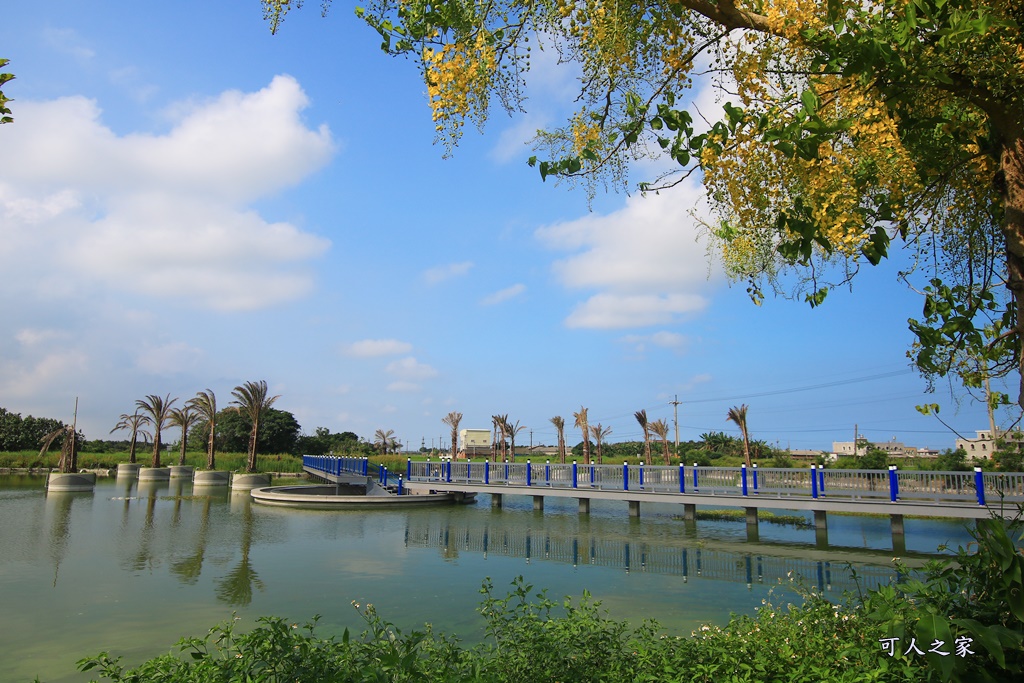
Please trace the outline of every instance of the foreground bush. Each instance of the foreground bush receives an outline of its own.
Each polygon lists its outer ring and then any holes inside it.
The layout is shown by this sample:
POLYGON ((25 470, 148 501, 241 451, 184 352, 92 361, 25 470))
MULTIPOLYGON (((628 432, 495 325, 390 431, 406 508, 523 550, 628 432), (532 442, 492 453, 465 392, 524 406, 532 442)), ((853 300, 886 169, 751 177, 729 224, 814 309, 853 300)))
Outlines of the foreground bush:
POLYGON ((955 559, 933 562, 921 576, 834 604, 810 592, 800 605, 767 603, 753 616, 734 616, 725 627, 705 626, 688 635, 667 635, 652 621, 633 628, 626 622, 608 619, 586 592, 578 602, 555 603, 519 579, 506 597, 495 597, 490 581, 483 583, 480 612, 487 623, 485 643, 465 648, 453 637, 435 634, 430 628, 405 634, 379 616, 370 604, 360 610, 368 626, 359 637, 322 638, 315 636, 315 621, 301 626, 265 616, 251 632, 236 635, 232 622, 212 628, 205 637, 180 640, 177 652, 158 657, 130 670, 106 653, 79 662, 79 668, 118 682, 334 682, 341 683, 426 681, 500 683, 658 681, 723 683, 786 682, 1019 681, 1024 663, 1024 595, 1021 591, 1024 557, 1008 533, 1022 528, 1015 521, 1009 530, 1002 520, 979 521, 974 547, 960 550, 955 559))

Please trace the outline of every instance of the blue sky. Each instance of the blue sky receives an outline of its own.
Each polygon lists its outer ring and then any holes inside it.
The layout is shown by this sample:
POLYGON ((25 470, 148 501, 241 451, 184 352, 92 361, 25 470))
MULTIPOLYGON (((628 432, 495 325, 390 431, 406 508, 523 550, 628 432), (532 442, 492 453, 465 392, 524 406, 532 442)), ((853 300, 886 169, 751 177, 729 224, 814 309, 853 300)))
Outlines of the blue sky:
MULTIPOLYGON (((319 426, 369 437, 380 427, 415 446, 448 439, 441 417, 454 409, 464 414, 463 427, 488 428, 495 413, 527 426, 519 442, 554 443, 550 417, 588 407, 591 423, 612 426, 611 442, 642 438, 633 411, 673 421, 671 400, 678 395, 680 439, 715 430, 738 433, 724 417, 729 406, 748 403, 751 435, 786 447, 828 449, 833 440, 852 440, 854 425, 871 440, 950 448, 956 436, 913 406, 940 401, 944 419, 964 434, 988 427, 983 408, 941 386, 933 396, 907 362, 907 317, 919 315, 922 301, 895 278, 897 262, 860 273, 852 291, 835 291, 820 309, 777 298, 755 308, 741 283, 730 286, 709 258, 692 215, 702 211, 700 186, 685 185, 657 196, 600 192, 589 205, 585 191, 542 181, 525 162, 534 129, 559 123, 571 104, 573 72, 536 56, 524 115, 493 112, 483 136, 470 128, 451 159, 436 144, 425 90, 412 63, 381 54, 377 35, 339 4, 323 19, 314 5, 290 14, 278 36, 271 36, 257 3, 186 2, 172 3, 18 3, 5 9, 0 31, 0 52, 18 78, 6 87, 16 123, 0 127, 0 405, 16 412, 70 419, 76 395, 86 437, 100 438, 147 393, 187 398, 209 387, 226 406, 234 385, 263 378, 309 433, 319 426)), ((694 94, 707 111, 715 102, 709 91, 694 94)))

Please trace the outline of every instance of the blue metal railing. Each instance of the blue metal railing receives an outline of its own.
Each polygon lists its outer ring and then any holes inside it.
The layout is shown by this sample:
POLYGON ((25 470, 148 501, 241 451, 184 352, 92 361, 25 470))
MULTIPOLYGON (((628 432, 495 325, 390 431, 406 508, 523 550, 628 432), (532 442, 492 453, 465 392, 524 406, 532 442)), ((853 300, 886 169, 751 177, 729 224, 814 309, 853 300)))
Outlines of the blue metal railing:
POLYGON ((889 470, 835 470, 813 465, 810 469, 725 467, 675 466, 567 464, 523 462, 453 461, 449 459, 407 462, 405 472, 392 472, 368 463, 367 459, 332 456, 303 456, 303 465, 308 469, 338 475, 345 472, 377 477, 381 485, 396 486, 407 481, 449 483, 608 490, 749 497, 754 496, 832 498, 955 503, 1024 502, 1024 474, 983 472, 977 467, 974 472, 902 471, 891 465, 889 470))

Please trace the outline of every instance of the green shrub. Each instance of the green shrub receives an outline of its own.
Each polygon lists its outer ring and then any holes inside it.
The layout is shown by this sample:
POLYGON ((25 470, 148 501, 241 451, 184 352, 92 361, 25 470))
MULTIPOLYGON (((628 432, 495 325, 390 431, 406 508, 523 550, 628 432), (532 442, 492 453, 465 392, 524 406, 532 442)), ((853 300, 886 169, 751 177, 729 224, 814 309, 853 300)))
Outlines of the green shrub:
POLYGON ((1022 531, 1019 518, 1008 524, 997 519, 979 521, 973 544, 952 558, 931 562, 922 576, 832 603, 813 592, 803 591, 801 604, 780 604, 768 599, 754 616, 734 616, 725 627, 707 625, 688 635, 668 635, 650 620, 636 627, 609 619, 585 591, 581 600, 555 603, 518 577, 508 595, 496 598, 489 580, 483 584, 480 612, 486 622, 486 641, 473 647, 462 647, 455 638, 434 634, 430 627, 406 634, 382 619, 370 605, 360 611, 368 626, 360 636, 321 638, 314 633, 316 620, 303 626, 265 616, 251 632, 236 635, 231 622, 212 628, 204 638, 186 638, 178 642, 178 652, 157 657, 131 670, 106 653, 79 661, 79 668, 120 683, 194 683, 411 681, 499 683, 586 682, 815 683, 824 682, 1019 681, 1024 670, 1024 555, 1011 536, 1022 531))

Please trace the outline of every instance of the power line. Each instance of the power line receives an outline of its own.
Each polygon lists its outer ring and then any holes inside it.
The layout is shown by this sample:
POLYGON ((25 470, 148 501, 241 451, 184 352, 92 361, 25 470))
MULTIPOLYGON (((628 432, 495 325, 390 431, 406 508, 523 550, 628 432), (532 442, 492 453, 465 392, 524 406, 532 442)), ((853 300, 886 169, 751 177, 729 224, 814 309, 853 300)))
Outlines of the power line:
POLYGON ((800 392, 833 387, 910 374, 914 371, 906 368, 906 370, 896 371, 846 380, 839 380, 831 382, 779 390, 752 393, 736 396, 730 396, 679 401, 684 404, 706 403, 720 401, 730 401, 800 392))

